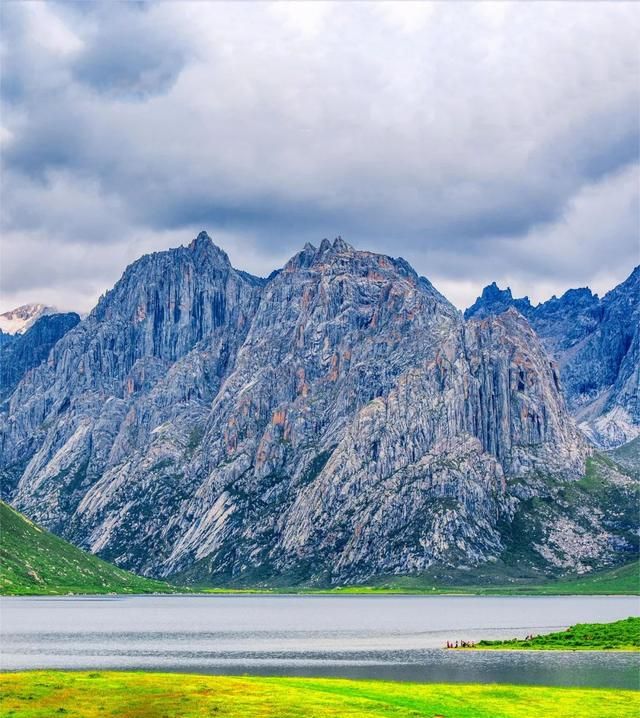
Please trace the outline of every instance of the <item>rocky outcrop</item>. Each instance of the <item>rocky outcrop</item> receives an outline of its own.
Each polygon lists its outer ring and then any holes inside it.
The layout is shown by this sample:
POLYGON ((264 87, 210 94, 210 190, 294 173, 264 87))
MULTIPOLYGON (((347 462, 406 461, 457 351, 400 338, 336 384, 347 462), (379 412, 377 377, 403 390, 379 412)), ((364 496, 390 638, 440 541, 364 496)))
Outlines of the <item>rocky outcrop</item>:
POLYGON ((530 317, 534 308, 531 304, 529 298, 526 296, 522 298, 514 298, 509 287, 503 290, 499 288, 495 281, 485 287, 482 292, 481 296, 476 299, 475 303, 464 312, 465 319, 475 318, 479 319, 499 314, 511 308, 515 309, 525 317, 530 317))
POLYGON ((555 298, 533 307, 527 298, 513 299, 510 289, 502 290, 491 284, 465 313, 465 318, 480 317, 499 314, 510 307, 518 310, 531 324, 551 355, 557 360, 568 405, 586 435, 599 447, 609 448, 623 444, 640 434, 640 267, 637 267, 626 281, 616 287, 600 299, 587 288, 569 290, 560 298, 555 298))
MULTIPOLYGON (((510 551, 510 527, 522 504, 550 489, 580 480, 591 450, 565 409, 557 368, 526 321, 515 311, 465 322, 455 308, 403 260, 356 250, 340 239, 305 248, 266 281, 232 269, 227 256, 202 233, 191 245, 145 257, 133 264, 87 319, 57 342, 46 363, 27 374, 13 393, 1 431, 1 466, 11 501, 25 513, 74 542, 124 566, 155 575, 181 574, 191 580, 359 581, 375 574, 420 572, 434 565, 474 565, 503 557, 510 551)), ((586 528, 584 540, 599 543, 598 562, 615 561, 617 553, 634 547, 624 528, 603 537, 586 528)), ((535 560, 553 568, 542 540, 535 560)))

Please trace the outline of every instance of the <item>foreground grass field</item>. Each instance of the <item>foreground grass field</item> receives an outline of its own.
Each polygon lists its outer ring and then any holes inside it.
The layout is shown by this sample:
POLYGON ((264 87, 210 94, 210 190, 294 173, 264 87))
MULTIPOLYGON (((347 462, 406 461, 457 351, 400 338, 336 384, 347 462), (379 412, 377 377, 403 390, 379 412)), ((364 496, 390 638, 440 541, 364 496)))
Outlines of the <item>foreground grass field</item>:
POLYGON ((577 624, 564 631, 536 636, 528 640, 483 640, 476 644, 478 648, 548 650, 640 650, 640 617, 631 617, 626 619, 611 623, 577 624))
POLYGON ((7 718, 50 718, 55 715, 71 718, 194 718, 217 716, 232 718, 356 718, 418 718, 526 718, 553 716, 557 718, 636 718, 640 713, 640 692, 619 690, 512 686, 506 685, 464 685, 416 684, 328 679, 223 677, 170 674, 105 672, 46 672, 0 674, 0 715, 7 718))

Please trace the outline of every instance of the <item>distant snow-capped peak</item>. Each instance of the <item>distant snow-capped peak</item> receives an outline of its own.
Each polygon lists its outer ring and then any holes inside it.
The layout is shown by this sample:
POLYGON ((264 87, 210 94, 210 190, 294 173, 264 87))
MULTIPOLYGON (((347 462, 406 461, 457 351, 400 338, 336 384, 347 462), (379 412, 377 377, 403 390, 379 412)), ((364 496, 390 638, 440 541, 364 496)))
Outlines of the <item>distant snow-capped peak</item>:
POLYGON ((42 316, 57 313, 56 308, 39 303, 23 305, 0 315, 0 331, 9 334, 21 334, 31 327, 33 323, 42 316))

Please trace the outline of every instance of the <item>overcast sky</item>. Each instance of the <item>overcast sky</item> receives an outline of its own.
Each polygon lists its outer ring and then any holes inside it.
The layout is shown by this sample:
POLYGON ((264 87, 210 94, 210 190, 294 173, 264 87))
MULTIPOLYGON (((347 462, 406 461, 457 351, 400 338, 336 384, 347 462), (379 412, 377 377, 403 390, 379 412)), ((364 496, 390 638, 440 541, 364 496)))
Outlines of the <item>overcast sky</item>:
POLYGON ((471 303, 484 285, 494 280, 538 301, 577 285, 604 292, 626 277, 640 260, 640 51, 640 5, 631 3, 276 3, 1 3, 1 139, 2 144, 0 312, 31 300, 86 312, 118 278, 127 264, 145 252, 186 244, 203 228, 227 251, 236 267, 264 276, 305 244, 340 235, 355 246, 406 258, 461 309, 471 303))

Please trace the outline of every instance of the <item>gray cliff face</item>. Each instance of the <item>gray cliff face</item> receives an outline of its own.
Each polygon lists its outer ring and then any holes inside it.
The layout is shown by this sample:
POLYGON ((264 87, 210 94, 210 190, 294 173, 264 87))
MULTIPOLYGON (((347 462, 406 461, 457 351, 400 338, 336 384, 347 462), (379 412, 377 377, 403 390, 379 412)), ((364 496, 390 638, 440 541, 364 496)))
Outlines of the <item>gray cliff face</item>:
MULTIPOLYGON (((526 321, 515 311, 465 322, 455 308, 404 261, 354 249, 340 239, 305 248, 266 281, 233 270, 224 254, 203 234, 188 247, 152 255, 134 263, 88 318, 56 344, 47 361, 24 378, 13 394, 2 429, 1 467, 13 504, 81 546, 130 568, 159 576, 180 573, 191 580, 298 580, 357 581, 375 574, 418 572, 435 565, 474 565, 506 556, 512 548, 512 522, 521 520, 529 504, 581 479, 591 451, 565 408, 557 368, 526 321)), ((573 564, 549 538, 540 537, 531 562, 563 571, 615 561, 617 552, 633 549, 626 518, 605 531, 601 522, 586 523, 568 506, 554 509, 582 548, 573 564)))
POLYGON ((76 313, 45 314, 39 318, 21 334, 10 335, 5 334, 0 337, 0 402, 11 393, 25 373, 37 366, 45 360, 55 343, 71 329, 79 323, 80 318, 76 313))
POLYGON ((31 494, 28 501, 35 505, 41 501, 38 513, 55 529, 65 524, 87 487, 114 463, 136 449, 143 450, 155 423, 184 405, 191 411, 211 400, 243 340, 258 301, 262 281, 233 270, 226 256, 203 234, 188 247, 147 256, 132 265, 110 293, 101 299, 91 315, 55 345, 47 361, 22 381, 10 398, 9 411, 0 439, 7 483, 18 477, 31 494))
POLYGON ((531 324, 549 352, 558 362, 564 391, 569 407, 587 436, 597 445, 604 448, 619 446, 640 435, 640 267, 636 267, 627 280, 600 299, 587 288, 570 290, 561 296, 533 307, 527 298, 514 300, 510 290, 500 290, 494 284, 484 290, 482 295, 465 313, 466 318, 500 314, 510 307, 517 309, 531 324))

